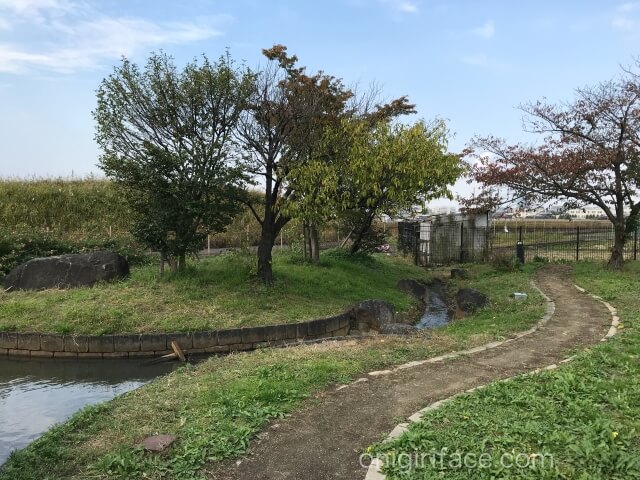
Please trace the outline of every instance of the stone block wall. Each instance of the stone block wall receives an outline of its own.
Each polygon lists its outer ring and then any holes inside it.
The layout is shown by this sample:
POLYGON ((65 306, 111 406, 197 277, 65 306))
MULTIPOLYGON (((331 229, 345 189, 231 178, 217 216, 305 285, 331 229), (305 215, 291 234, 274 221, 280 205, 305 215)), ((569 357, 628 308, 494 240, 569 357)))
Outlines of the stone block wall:
POLYGON ((187 354, 208 354, 252 350, 258 348, 291 344, 301 341, 344 336, 349 334, 351 318, 348 312, 336 316, 299 323, 249 327, 222 330, 187 333, 131 334, 103 335, 99 336, 50 334, 10 332, 0 332, 0 355, 49 358, 101 358, 105 359, 114 358, 156 357, 171 353, 171 342, 175 341, 187 354))

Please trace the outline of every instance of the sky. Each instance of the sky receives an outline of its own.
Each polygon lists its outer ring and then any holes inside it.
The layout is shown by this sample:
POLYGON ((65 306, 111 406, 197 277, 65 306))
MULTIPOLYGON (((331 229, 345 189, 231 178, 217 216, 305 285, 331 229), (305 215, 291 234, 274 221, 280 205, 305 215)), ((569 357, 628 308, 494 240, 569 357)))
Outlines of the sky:
MULTIPOLYGON (((417 106, 419 118, 445 118, 452 133, 450 150, 460 151, 474 135, 495 135, 513 142, 532 140, 522 131, 522 114, 517 105, 542 98, 556 102, 572 99, 574 89, 611 79, 640 54, 640 3, 599 0, 444 1, 414 0, 326 0, 322 1, 266 0, 0 0, 0 177, 80 177, 100 173, 97 163, 100 152, 93 138, 95 126, 91 111, 96 107, 96 89, 123 56, 143 64, 151 52, 165 51, 174 57, 178 65, 204 54, 215 59, 228 48, 233 57, 255 67, 262 62, 261 49, 284 43, 310 71, 322 70, 344 80, 346 84, 365 88, 375 82, 387 100, 406 94, 417 106)), ((454 189, 463 194, 471 187, 460 181, 454 189)))

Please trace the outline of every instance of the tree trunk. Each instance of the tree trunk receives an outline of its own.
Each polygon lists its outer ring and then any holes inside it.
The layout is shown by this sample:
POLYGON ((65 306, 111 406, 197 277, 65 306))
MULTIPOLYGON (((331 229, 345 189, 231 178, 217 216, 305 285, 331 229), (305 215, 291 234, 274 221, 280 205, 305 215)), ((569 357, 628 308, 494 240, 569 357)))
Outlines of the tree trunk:
POLYGON ((267 223, 265 218, 265 221, 262 226, 261 236, 258 247, 258 275, 266 285, 273 285, 272 257, 272 251, 277 233, 273 224, 271 223, 267 223))
POLYGON ((374 216, 370 214, 366 214, 363 219, 363 223, 361 225, 357 230, 356 236, 353 238, 353 242, 350 249, 350 254, 354 254, 358 252, 362 245, 362 240, 364 236, 368 230, 371 226, 374 216))
POLYGON ((607 266, 609 269, 618 270, 623 267, 624 259, 624 246, 626 242, 626 230, 624 221, 614 223, 614 244, 609 261, 607 266))
POLYGON ((307 248, 308 240, 307 242, 308 234, 308 230, 307 225, 304 221, 302 225, 303 235, 303 262, 306 262, 307 258, 307 248))
POLYGON ((304 238, 305 244, 305 248, 309 255, 310 260, 313 261, 313 251, 312 240, 311 225, 307 223, 305 223, 305 233, 304 238))
POLYGON ((168 256, 167 259, 167 263, 169 264, 170 272, 173 273, 177 272, 178 265, 177 260, 176 258, 172 256, 168 256))
POLYGON ((312 223, 309 226, 309 233, 310 233, 309 237, 311 248, 311 255, 312 263, 316 265, 320 264, 320 248, 319 235, 318 230, 316 225, 312 223))
POLYGON ((185 270, 186 264, 186 255, 185 253, 181 253, 178 258, 177 270, 181 272, 182 272, 185 270))

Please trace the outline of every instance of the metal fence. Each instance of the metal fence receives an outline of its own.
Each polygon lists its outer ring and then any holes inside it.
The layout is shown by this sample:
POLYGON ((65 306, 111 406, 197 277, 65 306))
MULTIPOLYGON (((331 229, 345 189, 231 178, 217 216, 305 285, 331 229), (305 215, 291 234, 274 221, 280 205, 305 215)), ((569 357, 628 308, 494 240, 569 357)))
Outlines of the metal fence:
POLYGON ((491 229, 486 227, 477 227, 471 222, 462 221, 446 224, 409 222, 398 222, 398 247, 401 252, 413 255, 416 265, 423 266, 454 263, 479 262, 487 260, 490 250, 490 241, 491 229))
MULTIPOLYGON (((441 225, 427 225, 416 222, 403 222, 398 224, 398 247, 401 252, 412 255, 416 264, 422 266, 485 261, 493 256, 502 255, 516 256, 517 244, 521 243, 521 254, 526 263, 540 257, 551 261, 564 260, 572 261, 585 260, 608 261, 614 242, 614 232, 612 226, 604 224, 590 226, 562 227, 543 225, 508 227, 471 228, 463 222, 441 225)), ((624 253, 625 259, 638 259, 638 231, 636 230, 627 239, 624 253)))
MULTIPOLYGON (((492 235, 492 252, 507 254, 514 251, 516 244, 521 243, 524 250, 524 262, 530 261, 538 257, 552 261, 557 260, 566 260, 571 261, 590 260, 605 261, 609 259, 615 239, 614 231, 611 225, 602 224, 595 226, 558 227, 526 226, 521 226, 511 229, 497 229, 492 235)), ((637 260, 638 250, 638 232, 637 230, 628 237, 623 254, 626 259, 637 260)))

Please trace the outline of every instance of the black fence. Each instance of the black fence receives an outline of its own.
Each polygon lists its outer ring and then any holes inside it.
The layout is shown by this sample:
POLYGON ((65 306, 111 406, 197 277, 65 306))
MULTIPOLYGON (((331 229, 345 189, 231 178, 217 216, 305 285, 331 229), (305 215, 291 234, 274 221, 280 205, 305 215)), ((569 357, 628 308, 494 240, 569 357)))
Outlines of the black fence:
MULTIPOLYGON (((551 261, 564 260, 570 261, 587 260, 607 261, 610 256, 614 241, 614 232, 611 225, 604 224, 589 226, 562 227, 553 225, 472 227, 463 222, 442 225, 411 222, 401 222, 398 226, 398 249, 404 253, 413 255, 416 264, 422 266, 485 261, 493 256, 502 255, 517 255, 517 247, 520 243, 520 254, 526 263, 537 258, 551 261)), ((636 260, 638 256, 638 230, 630 234, 625 245, 624 258, 636 260)))

